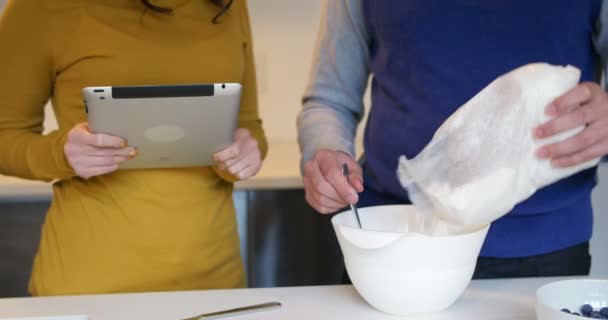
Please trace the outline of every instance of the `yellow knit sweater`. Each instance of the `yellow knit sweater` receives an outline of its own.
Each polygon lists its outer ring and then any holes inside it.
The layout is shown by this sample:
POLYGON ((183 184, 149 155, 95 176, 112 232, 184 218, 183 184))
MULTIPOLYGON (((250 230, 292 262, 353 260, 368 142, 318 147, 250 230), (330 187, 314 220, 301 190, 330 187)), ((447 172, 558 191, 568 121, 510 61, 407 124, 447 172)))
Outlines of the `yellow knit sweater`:
POLYGON ((63 153, 67 133, 75 124, 87 120, 80 91, 85 86, 111 86, 235 82, 244 84, 238 126, 248 128, 258 141, 265 156, 267 147, 257 109, 256 85, 248 13, 244 0, 237 0, 218 25, 210 22, 219 9, 206 0, 155 0, 154 4, 175 8, 173 14, 166 15, 146 10, 139 0, 13 0, 8 2, 0 22, 0 173, 37 180, 56 181, 53 186, 53 200, 45 221, 30 283, 32 295, 53 295, 242 287, 244 280, 232 196, 232 182, 229 175, 212 167, 121 171, 87 180, 76 178, 63 153), (59 125, 58 131, 42 136, 43 107, 50 97, 59 125))

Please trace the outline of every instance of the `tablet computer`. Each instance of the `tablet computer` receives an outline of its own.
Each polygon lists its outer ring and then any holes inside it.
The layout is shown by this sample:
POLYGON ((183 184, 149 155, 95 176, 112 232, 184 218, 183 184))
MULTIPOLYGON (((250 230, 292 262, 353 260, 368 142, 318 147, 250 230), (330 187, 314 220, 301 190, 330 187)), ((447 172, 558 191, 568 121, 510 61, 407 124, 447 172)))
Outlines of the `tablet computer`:
POLYGON ((156 168, 206 166, 213 164, 212 154, 231 145, 240 107, 241 85, 236 83, 211 84, 140 86, 121 86, 87 87, 82 90, 90 130, 95 133, 103 133, 127 139, 129 145, 138 149, 138 156, 121 164, 121 169, 156 168))

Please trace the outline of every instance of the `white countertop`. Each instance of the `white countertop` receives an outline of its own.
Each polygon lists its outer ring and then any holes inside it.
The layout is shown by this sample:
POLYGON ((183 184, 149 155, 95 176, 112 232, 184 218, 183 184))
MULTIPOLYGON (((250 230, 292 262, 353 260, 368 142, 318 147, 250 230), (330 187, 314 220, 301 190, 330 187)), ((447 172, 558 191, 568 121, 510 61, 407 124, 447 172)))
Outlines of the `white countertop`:
MULTIPOLYGON (((299 169, 300 153, 299 148, 296 142, 271 142, 268 155, 260 172, 254 178, 236 183, 234 187, 238 190, 297 189, 303 187, 299 169)), ((49 183, 27 180, 4 176, 0 175, 0 201, 14 201, 28 199, 50 199, 52 191, 49 183)))
MULTIPOLYGON (((279 319, 299 320, 322 319, 367 319, 371 320, 400 319, 379 312, 367 305, 351 286, 320 286, 315 287, 221 290, 181 292, 102 295, 38 298, 22 298, 0 299, 0 318, 11 317, 30 317, 86 314, 93 320, 130 320, 134 319, 159 320, 175 320, 209 312, 266 302, 277 301, 282 303, 282 308, 275 310, 232 318, 245 320, 260 319, 268 320, 279 319)), ((489 319, 498 320, 505 319, 514 320, 535 319, 535 290, 545 283, 564 279, 562 278, 537 278, 531 279, 473 281, 463 296, 451 307, 443 312, 422 317, 429 320, 484 320, 489 319)))

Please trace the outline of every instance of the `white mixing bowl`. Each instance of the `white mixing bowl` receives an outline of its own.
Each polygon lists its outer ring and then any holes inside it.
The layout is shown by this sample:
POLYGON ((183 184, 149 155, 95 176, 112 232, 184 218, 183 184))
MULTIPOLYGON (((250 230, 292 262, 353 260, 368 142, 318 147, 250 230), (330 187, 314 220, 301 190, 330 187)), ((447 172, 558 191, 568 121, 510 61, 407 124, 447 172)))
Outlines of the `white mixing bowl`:
POLYGON ((436 312, 446 309, 460 297, 470 282, 475 268, 477 258, 489 227, 488 225, 472 228, 447 236, 433 237, 407 231, 417 224, 419 216, 414 206, 403 205, 360 208, 359 212, 363 229, 358 228, 352 212, 347 210, 333 217, 332 222, 343 253, 346 267, 354 287, 367 302, 378 310, 395 315, 405 315, 436 312))

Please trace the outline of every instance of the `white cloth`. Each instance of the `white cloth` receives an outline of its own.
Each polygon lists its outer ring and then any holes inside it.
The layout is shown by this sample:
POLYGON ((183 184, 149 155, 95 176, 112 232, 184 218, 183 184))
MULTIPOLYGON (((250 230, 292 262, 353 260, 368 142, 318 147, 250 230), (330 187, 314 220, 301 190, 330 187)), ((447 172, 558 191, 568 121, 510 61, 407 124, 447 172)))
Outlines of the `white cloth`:
POLYGON ((577 128, 550 138, 538 140, 533 137, 533 128, 549 120, 544 110, 554 99, 576 86, 580 77, 580 70, 571 66, 564 67, 538 63, 518 68, 496 79, 448 118, 436 132, 431 142, 413 159, 409 160, 402 156, 399 163, 398 174, 402 186, 406 188, 413 203, 425 214, 453 224, 468 226, 487 224, 508 213, 515 205, 531 196, 536 190, 572 174, 595 165, 599 158, 571 168, 557 168, 551 165, 549 160, 539 160, 534 153, 540 146, 562 140, 579 132, 584 128, 577 128))

